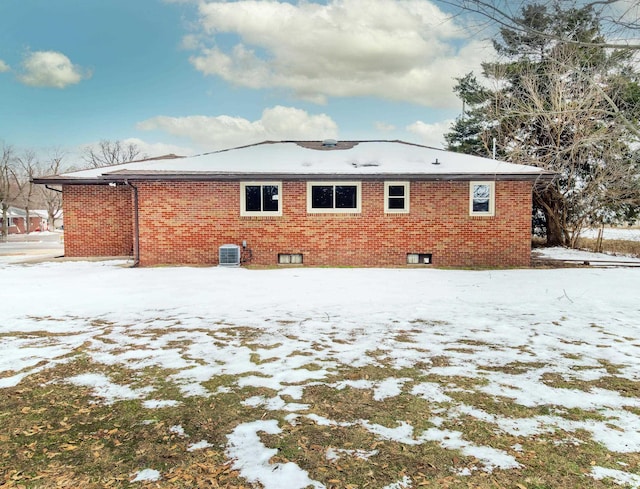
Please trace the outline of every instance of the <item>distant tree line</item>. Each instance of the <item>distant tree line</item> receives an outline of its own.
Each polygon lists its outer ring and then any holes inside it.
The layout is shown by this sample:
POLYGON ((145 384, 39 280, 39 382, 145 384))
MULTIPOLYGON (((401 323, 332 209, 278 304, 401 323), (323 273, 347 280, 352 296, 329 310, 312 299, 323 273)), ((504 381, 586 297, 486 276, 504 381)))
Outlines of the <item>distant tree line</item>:
POLYGON ((103 140, 95 145, 86 146, 82 154, 82 163, 78 165, 65 164, 65 153, 60 150, 53 150, 43 157, 38 155, 31 149, 17 151, 10 145, 0 141, 0 215, 2 223, 0 227, 0 239, 5 240, 8 234, 8 210, 12 206, 26 210, 26 231, 30 233, 30 213, 34 210, 46 210, 50 229, 53 229, 55 219, 62 211, 62 194, 58 188, 32 184, 32 179, 36 177, 56 175, 68 171, 99 167, 122 163, 146 157, 136 144, 128 144, 118 141, 103 140))
MULTIPOLYGON (((508 2, 497 0, 453 0, 445 2, 482 16, 500 27, 493 41, 498 60, 483 62, 481 74, 470 73, 458 79, 455 89, 464 109, 445 136, 449 150, 491 157, 495 149, 499 158, 516 163, 535 165, 556 172, 557 176, 551 183, 536 185, 534 192, 534 220, 542 225, 548 244, 574 246, 582 228, 607 224, 633 222, 640 214, 640 80, 636 67, 640 46, 631 40, 640 32, 637 18, 620 9, 618 17, 612 16, 610 7, 617 2, 575 2, 564 0, 538 2, 508 2), (520 8, 516 14, 511 8, 517 3, 520 8)), ((635 2, 619 3, 637 9, 635 2)))

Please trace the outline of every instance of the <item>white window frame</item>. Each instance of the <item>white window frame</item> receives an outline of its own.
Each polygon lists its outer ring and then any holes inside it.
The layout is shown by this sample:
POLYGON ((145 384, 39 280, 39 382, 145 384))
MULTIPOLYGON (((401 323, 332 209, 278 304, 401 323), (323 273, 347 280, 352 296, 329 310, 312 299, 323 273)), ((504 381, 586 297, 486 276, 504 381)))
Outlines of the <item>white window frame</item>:
POLYGON ((410 182, 406 181, 384 181, 384 212, 390 214, 405 214, 410 212, 409 208, 410 198, 410 182), (404 186, 404 193, 405 207, 402 209, 393 209, 389 208, 389 198, 394 196, 389 196, 389 188, 392 186, 404 186))
POLYGON ((471 181, 469 185, 469 216, 485 216, 490 217, 495 215, 495 181, 471 181), (474 188, 479 185, 485 185, 489 187, 490 194, 489 199, 489 207, 488 211, 473 211, 474 195, 474 188))
POLYGON ((283 203, 282 192, 282 181, 245 181, 240 183, 240 216, 282 216, 283 203), (262 186, 277 186, 278 190, 278 211, 250 211, 246 210, 246 186, 261 186, 261 197, 262 195, 262 186))
POLYGON ((322 213, 333 214, 344 213, 342 214, 355 213, 361 213, 361 204, 362 200, 361 183, 360 181, 307 181, 307 212, 314 214, 322 213), (312 208, 312 188, 315 186, 352 186, 356 187, 356 208, 335 208, 335 190, 334 193, 334 208, 312 208))

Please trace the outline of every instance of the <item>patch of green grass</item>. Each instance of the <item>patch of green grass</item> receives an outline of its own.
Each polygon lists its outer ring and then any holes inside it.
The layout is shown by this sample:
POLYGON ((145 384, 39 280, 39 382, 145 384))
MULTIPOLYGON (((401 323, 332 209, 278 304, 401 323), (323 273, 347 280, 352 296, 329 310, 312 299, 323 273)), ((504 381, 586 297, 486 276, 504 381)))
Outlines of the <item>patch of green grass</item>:
POLYGON ((319 371, 324 369, 325 368, 321 365, 317 363, 308 363, 297 368, 299 369, 303 369, 311 371, 319 371))
MULTIPOLYGON (((544 373, 541 379, 546 385, 556 388, 573 389, 589 392, 594 388, 597 388, 614 391, 625 397, 636 398, 640 397, 640 382, 626 378, 613 375, 609 375, 595 380, 587 381, 572 379, 568 379, 561 375, 556 373, 544 373)), ((617 371, 617 368, 612 370, 617 371)))
POLYGON ((449 324, 451 324, 446 321, 438 320, 432 320, 426 319, 419 318, 409 321, 409 323, 413 325, 435 326, 444 326, 449 324))
POLYGON ((251 353, 250 356, 250 361, 256 365, 258 365, 270 363, 280 360, 278 357, 274 357, 264 358, 264 359, 257 353, 251 353))
MULTIPOLYGON (((410 367, 394 368, 386 350, 371 351, 366 367, 333 366, 324 381, 305 383, 301 399, 281 396, 285 401, 307 404, 310 408, 299 411, 295 423, 288 421, 289 412, 248 405, 245 400, 259 396, 270 400, 280 393, 267 387, 239 387, 239 382, 248 375, 267 376, 256 372, 214 376, 201 384, 211 394, 204 396, 185 396, 171 377, 177 370, 154 367, 132 370, 123 365, 106 365, 93 362, 84 352, 88 344, 69 354, 66 362, 27 376, 18 386, 4 389, 0 398, 0 487, 51 488, 55 487, 112 488, 145 487, 128 481, 142 468, 159 469, 163 479, 149 486, 161 488, 214 487, 241 488, 254 487, 232 470, 226 452, 228 437, 240 424, 263 419, 276 419, 282 432, 272 435, 257 433, 266 447, 278 450, 270 463, 293 462, 328 488, 381 488, 407 477, 413 487, 484 489, 507 488, 545 489, 549 488, 594 489, 611 488, 611 481, 596 481, 589 475, 592 465, 617 468, 624 464, 630 472, 640 465, 639 453, 617 454, 595 442, 588 431, 568 432, 551 426, 532 436, 518 436, 501 428, 500 419, 524 420, 548 414, 571 421, 605 422, 607 418, 597 410, 563 409, 552 404, 528 408, 509 399, 484 393, 480 388, 489 382, 483 377, 446 376, 434 373, 430 368, 450 365, 446 356, 425 356, 423 362, 410 367), (180 404, 153 409, 144 408, 144 399, 122 400, 106 406, 90 389, 70 384, 65 379, 88 372, 101 373, 116 383, 133 388, 153 387, 147 399, 174 400, 180 404), (467 446, 491 447, 515 458, 523 467, 486 473, 486 465, 467 452, 443 447, 458 434, 467 446), (389 440, 366 428, 375 424, 393 431, 403 423, 413 428, 407 443, 389 440), (437 402, 410 394, 414 386, 426 382, 437 384, 450 400, 437 402), (391 378, 402 379, 400 392, 385 398, 374 398, 380 383, 391 378), (416 442, 425 430, 442 432, 443 441, 416 442), (344 380, 371 382, 371 388, 337 387, 344 380), (490 415, 481 419, 461 412, 464 405, 490 415), (189 453, 188 446, 203 439, 213 446, 189 453), (327 424, 306 417, 312 414, 331 421, 327 424), (180 425, 188 437, 170 428, 180 425)), ((548 386, 589 390, 596 386, 638 398, 638 383, 620 377, 621 366, 604 364, 609 375, 587 383, 552 373, 542 377, 548 386)), ((226 327, 212 332, 211 339, 253 349, 252 361, 264 363, 259 353, 280 345, 261 346, 255 329, 226 327)), ((487 366, 483 370, 519 374, 545 366, 540 363, 515 362, 501 367, 487 366)), ((311 360, 299 369, 322 370, 322 364, 311 360)), ((640 416, 640 409, 628 406, 627 410, 640 416)), ((171 345, 179 351, 187 341, 171 345)), ((471 348, 475 342, 460 342, 471 348)))
POLYGON ((549 414, 548 407, 529 407, 519 404, 508 398, 495 396, 473 390, 466 390, 464 391, 456 391, 446 393, 457 402, 465 405, 474 407, 490 415, 505 418, 532 418, 536 416, 549 414))
MULTIPOLYGON (((119 401, 109 405, 97 402, 89 388, 79 387, 59 380, 88 371, 99 371, 114 380, 126 377, 120 369, 91 363, 83 356, 76 361, 30 376, 17 387, 4 389, 0 404, 0 438, 2 449, 0 457, 0 474, 6 474, 5 480, 0 475, 0 488, 20 484, 26 487, 87 487, 128 487, 128 481, 135 472, 144 468, 155 468, 168 476, 179 475, 180 479, 159 487, 193 487, 196 481, 211 476, 231 487, 242 487, 242 481, 229 469, 224 450, 227 435, 238 423, 257 419, 261 414, 240 404, 243 397, 236 394, 220 395, 213 399, 198 397, 182 397, 177 387, 167 383, 165 373, 160 369, 151 369, 131 375, 156 386, 154 397, 176 399, 180 405, 151 410, 144 408, 141 399, 119 401), (191 453, 186 450, 189 442, 205 439, 214 446, 205 453, 191 453), (181 424, 189 438, 172 433, 169 428, 181 424), (211 470, 201 467, 203 458, 207 460, 211 470)), ((264 390, 245 390, 244 395, 273 394, 264 390)))
POLYGON ((592 385, 600 388, 615 391, 626 397, 636 398, 640 398, 640 381, 632 380, 626 378, 615 376, 606 376, 608 377, 603 377, 595 381, 592 381, 592 385))
POLYGON ((499 365, 481 366, 477 367, 482 370, 491 371, 502 372, 513 375, 520 375, 527 372, 527 371, 542 368, 546 366, 546 364, 539 362, 511 362, 504 365, 499 365))
POLYGON ((624 367, 623 365, 615 364, 613 364, 608 361, 603 359, 599 359, 598 361, 603 368, 605 368, 606 372, 611 375, 615 375, 620 373, 620 369, 624 367))
POLYGON ((399 332, 394 338, 394 340, 398 342, 409 343, 416 343, 418 342, 410 333, 406 332, 399 332))
POLYGON ((467 354, 472 355, 477 351, 469 348, 455 347, 447 347, 449 348, 445 348, 445 351, 467 354))

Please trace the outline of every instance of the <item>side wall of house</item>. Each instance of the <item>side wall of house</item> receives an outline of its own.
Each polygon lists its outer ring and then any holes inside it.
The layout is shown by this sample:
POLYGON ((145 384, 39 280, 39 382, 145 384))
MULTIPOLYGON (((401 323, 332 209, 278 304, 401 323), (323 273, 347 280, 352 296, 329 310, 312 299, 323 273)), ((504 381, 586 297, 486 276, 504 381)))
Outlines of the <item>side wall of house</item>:
MULTIPOLYGON (((305 181, 283 181, 280 199, 283 211, 280 217, 240 217, 240 182, 139 182, 140 257, 142 265, 173 264, 217 264, 219 245, 247 243, 246 264, 270 266, 277 265, 279 253, 302 253, 305 266, 404 266, 407 262, 407 253, 431 253, 434 266, 528 266, 530 262, 531 214, 531 181, 495 181, 495 215, 491 217, 469 216, 469 182, 412 182, 410 189, 410 214, 384 214, 384 181, 361 181, 362 207, 360 214, 308 214, 305 181)), ((65 206, 65 228, 70 213, 65 206)))
POLYGON ((132 191, 130 187, 124 186, 111 187, 107 185, 65 185, 63 189, 63 203, 65 238, 65 256, 72 257, 103 256, 131 256, 133 248, 133 222, 132 191))
MULTIPOLYGON (((8 234, 23 234, 27 232, 27 221, 25 217, 14 217, 8 221, 12 224, 7 226, 7 230, 8 234)), ((29 219, 30 226, 29 232, 43 231, 41 224, 43 223, 40 217, 32 215, 29 219)), ((2 220, 0 215, 0 224, 2 224, 2 220)))

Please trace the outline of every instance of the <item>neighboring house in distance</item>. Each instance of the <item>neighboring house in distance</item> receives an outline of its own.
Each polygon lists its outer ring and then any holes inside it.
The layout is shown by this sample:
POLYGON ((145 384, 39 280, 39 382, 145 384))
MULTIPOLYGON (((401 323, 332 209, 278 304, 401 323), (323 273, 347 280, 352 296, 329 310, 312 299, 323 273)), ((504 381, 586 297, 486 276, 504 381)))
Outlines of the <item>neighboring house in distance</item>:
POLYGON ((37 210, 30 211, 31 213, 35 213, 42 218, 45 222, 45 224, 49 231, 59 230, 63 229, 64 219, 62 209, 58 210, 54 215, 53 220, 53 228, 49 217, 49 211, 45 209, 39 209, 37 210))
POLYGON ((460 154, 398 141, 331 141, 267 142, 185 158, 160 158, 34 179, 36 183, 62 186, 65 221, 65 256, 133 256, 140 265, 177 264, 212 265, 237 261, 260 266, 295 263, 313 266, 492 266, 505 267, 530 265, 532 189, 536 182, 553 176, 538 168, 460 154))
MULTIPOLYGON (((7 211, 7 228, 9 234, 23 234, 27 232, 27 211, 16 207, 10 206, 7 211)), ((44 218, 41 214, 42 211, 30 210, 29 213, 29 232, 48 231, 48 225, 46 217, 46 212, 44 218)), ((0 222, 2 217, 0 214, 0 222)))

